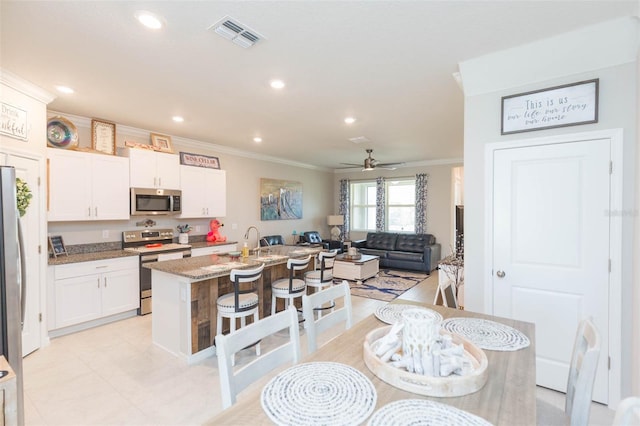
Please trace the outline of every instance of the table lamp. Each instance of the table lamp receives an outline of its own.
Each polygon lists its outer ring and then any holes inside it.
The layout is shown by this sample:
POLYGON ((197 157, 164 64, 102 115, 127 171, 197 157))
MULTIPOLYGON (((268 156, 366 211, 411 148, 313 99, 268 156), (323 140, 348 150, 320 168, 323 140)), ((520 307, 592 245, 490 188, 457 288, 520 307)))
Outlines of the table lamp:
POLYGON ((331 239, 336 241, 340 239, 341 232, 339 226, 344 224, 344 219, 342 215, 329 215, 327 219, 327 224, 334 227, 331 230, 331 239))

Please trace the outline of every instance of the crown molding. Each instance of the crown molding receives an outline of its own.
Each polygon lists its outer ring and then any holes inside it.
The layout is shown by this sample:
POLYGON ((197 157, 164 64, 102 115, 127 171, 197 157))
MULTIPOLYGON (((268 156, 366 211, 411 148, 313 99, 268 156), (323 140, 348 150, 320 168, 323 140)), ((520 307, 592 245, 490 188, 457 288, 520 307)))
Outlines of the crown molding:
POLYGON ((48 104, 54 100, 56 96, 38 86, 37 86, 6 70, 0 68, 0 82, 5 85, 14 89, 21 93, 45 104, 48 104))

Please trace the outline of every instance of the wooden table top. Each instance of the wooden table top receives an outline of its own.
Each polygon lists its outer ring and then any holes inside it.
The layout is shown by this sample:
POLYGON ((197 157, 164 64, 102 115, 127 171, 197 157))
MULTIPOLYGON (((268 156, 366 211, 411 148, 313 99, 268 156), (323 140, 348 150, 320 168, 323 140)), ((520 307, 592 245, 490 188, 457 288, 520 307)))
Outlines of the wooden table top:
MULTIPOLYGON (((475 393, 459 397, 443 398, 429 397, 416 394, 393 387, 375 376, 364 363, 363 352, 364 338, 369 331, 387 325, 371 315, 319 348, 314 354, 303 356, 302 362, 337 362, 349 365, 364 373, 373 383, 377 392, 376 410, 390 402, 402 399, 428 399, 451 405, 484 418, 495 425, 503 425, 536 424, 535 339, 535 324, 416 302, 396 299, 395 303, 421 305, 440 312, 445 319, 451 317, 467 317, 488 319, 508 325, 522 332, 530 339, 531 345, 527 348, 516 351, 506 351, 502 352, 485 350, 488 360, 489 377, 484 387, 475 393)), ((284 367, 268 374, 238 395, 238 402, 206 423, 213 425, 227 424, 231 425, 250 424, 255 425, 272 424, 261 407, 260 397, 262 389, 284 367)))

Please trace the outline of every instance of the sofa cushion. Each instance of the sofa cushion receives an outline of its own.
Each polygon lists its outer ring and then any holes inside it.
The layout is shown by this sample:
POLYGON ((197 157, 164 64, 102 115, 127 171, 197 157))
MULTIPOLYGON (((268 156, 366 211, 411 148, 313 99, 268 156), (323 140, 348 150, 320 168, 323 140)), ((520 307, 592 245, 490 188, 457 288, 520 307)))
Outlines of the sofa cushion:
POLYGON ((388 233, 380 232, 378 233, 367 233, 367 239, 366 248, 370 249, 387 250, 394 250, 396 246, 396 241, 399 235, 395 233, 388 233))
POLYGON ((424 252, 425 247, 435 244, 435 237, 430 234, 398 234, 397 241, 395 246, 395 250, 406 252, 410 252, 419 253, 424 252))
POLYGON ((358 251, 362 254, 368 255, 377 256, 381 258, 386 258, 389 252, 384 250, 371 249, 367 248, 362 248, 358 251))
POLYGON ((422 262, 424 258, 424 252, 417 253, 417 252, 390 251, 387 255, 388 260, 400 260, 407 261, 422 262))

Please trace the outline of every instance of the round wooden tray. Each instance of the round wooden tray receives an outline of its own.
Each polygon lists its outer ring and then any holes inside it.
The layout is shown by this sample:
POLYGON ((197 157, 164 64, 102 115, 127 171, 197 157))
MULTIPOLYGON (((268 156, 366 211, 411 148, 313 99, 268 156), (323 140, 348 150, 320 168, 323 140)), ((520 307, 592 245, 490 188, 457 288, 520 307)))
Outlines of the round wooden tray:
POLYGON ((392 326, 386 326, 370 331, 365 338, 363 353, 365 364, 377 377, 393 386, 417 394, 438 397, 455 397, 469 394, 477 391, 484 386, 488 378, 488 361, 485 353, 471 342, 456 334, 452 334, 442 329, 441 333, 451 334, 454 344, 463 344, 466 354, 472 361, 474 370, 471 374, 463 376, 452 375, 447 377, 435 377, 420 375, 395 367, 389 363, 382 362, 375 354, 371 348, 371 344, 388 333, 392 326))

